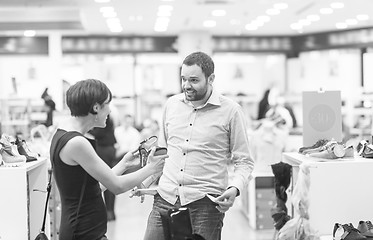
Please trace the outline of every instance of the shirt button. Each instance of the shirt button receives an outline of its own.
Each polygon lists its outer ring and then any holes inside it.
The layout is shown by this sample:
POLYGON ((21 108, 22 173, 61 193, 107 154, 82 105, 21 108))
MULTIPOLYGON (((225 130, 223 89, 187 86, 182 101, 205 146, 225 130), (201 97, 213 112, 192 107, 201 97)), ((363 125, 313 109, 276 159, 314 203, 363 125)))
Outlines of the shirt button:
POLYGON ((189 125, 192 126, 191 122, 189 125))
POLYGON ((194 111, 197 111, 197 109, 194 109, 194 111))
POLYGON ((183 155, 186 155, 186 153, 183 153, 183 155))
POLYGON ((183 184, 179 184, 180 188, 182 185, 183 184))
POLYGON ((187 142, 190 140, 186 139, 187 142))
POLYGON ((182 171, 183 171, 183 169, 179 170, 182 171))

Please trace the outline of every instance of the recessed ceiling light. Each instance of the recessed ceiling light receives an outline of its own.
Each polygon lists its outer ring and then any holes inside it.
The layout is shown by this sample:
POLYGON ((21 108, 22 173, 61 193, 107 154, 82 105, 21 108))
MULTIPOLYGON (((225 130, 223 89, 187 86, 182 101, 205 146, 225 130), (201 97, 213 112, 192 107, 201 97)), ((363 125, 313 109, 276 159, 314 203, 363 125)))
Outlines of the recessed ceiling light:
POLYGON ((344 3, 340 2, 334 2, 330 4, 331 8, 337 9, 344 8, 344 3))
POLYGON ((364 14, 360 14, 356 16, 356 19, 360 21, 364 21, 369 20, 370 17, 368 15, 364 14))
POLYGON ((348 25, 354 25, 358 24, 358 21, 355 19, 347 19, 346 22, 348 25))
POLYGON ((216 21, 212 20, 206 20, 203 22, 203 26, 206 27, 215 27, 216 25, 216 21))
POLYGON ((26 37, 34 37, 36 34, 37 33, 33 30, 25 30, 23 35, 26 37))
POLYGON ((272 6, 276 9, 277 9, 281 10, 286 9, 288 8, 288 4, 286 3, 277 3, 272 6))
POLYGON ((93 0, 97 3, 107 3, 111 1, 112 0, 93 0))
POLYGON ((220 16, 225 16, 226 15, 226 11, 221 9, 215 9, 217 10, 213 10, 211 14, 213 15, 211 16, 222 17, 220 16))
POLYGON ((320 11, 321 14, 332 14, 333 13, 333 9, 329 8, 321 8, 320 11))
POLYGON ((340 23, 336 23, 336 28, 339 29, 344 29, 348 27, 349 26, 345 23, 341 22, 340 23))

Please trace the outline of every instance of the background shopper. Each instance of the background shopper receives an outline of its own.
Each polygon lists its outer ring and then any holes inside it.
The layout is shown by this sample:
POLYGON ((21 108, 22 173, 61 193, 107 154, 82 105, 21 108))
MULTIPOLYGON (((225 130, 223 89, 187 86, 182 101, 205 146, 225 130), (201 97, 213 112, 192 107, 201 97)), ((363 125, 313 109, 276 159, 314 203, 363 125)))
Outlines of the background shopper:
POLYGON ((165 106, 158 145, 168 147, 168 157, 157 189, 158 193, 154 197, 153 209, 150 214, 145 235, 145 240, 162 240, 167 239, 168 226, 161 219, 167 215, 168 210, 176 207, 185 206, 189 208, 191 213, 191 219, 194 232, 209 240, 220 240, 225 212, 232 206, 236 198, 241 192, 253 169, 253 161, 250 156, 246 120, 240 105, 213 90, 214 74, 214 62, 207 54, 200 52, 195 52, 186 57, 181 68, 182 89, 184 93, 173 96, 168 99, 165 106), (228 184, 228 167, 231 161, 234 165, 233 180, 228 184), (211 201, 208 195, 213 197, 211 201))
POLYGON ((52 139, 50 157, 53 167, 53 172, 60 195, 62 208, 61 213, 60 240, 71 240, 74 236, 80 240, 87 240, 106 239, 107 221, 106 211, 101 192, 106 188, 115 194, 123 193, 138 185, 150 175, 161 172, 163 168, 165 155, 153 157, 154 149, 151 151, 148 164, 143 168, 133 173, 121 175, 128 168, 138 163, 131 152, 125 155, 121 161, 112 169, 97 155, 94 149, 95 145, 93 141, 83 137, 89 130, 95 127, 105 127, 110 110, 111 92, 104 83, 98 80, 89 79, 78 82, 70 87, 66 94, 68 106, 71 112, 71 117, 64 123, 60 125, 52 139), (82 192, 84 193, 80 205, 79 201, 82 192))

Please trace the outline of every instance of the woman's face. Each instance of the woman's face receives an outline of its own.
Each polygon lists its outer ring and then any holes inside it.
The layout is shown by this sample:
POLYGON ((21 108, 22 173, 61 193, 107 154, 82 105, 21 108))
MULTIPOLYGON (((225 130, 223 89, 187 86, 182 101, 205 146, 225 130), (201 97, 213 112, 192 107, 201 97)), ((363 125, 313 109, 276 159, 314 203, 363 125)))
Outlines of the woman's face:
POLYGON ((111 111, 110 108, 110 106, 109 97, 103 104, 99 105, 99 109, 97 113, 97 121, 95 121, 96 128, 97 127, 102 127, 102 128, 106 127, 106 120, 111 111))

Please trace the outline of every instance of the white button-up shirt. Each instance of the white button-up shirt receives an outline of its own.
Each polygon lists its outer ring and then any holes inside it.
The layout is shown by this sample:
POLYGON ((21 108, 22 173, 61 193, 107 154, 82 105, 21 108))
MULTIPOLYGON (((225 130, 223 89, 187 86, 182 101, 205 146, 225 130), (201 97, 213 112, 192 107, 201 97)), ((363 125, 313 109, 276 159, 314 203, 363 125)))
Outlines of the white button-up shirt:
POLYGON ((235 186, 241 193, 253 169, 254 163, 250 156, 247 129, 247 122, 240 105, 232 100, 213 91, 207 103, 195 109, 190 102, 186 100, 183 93, 171 97, 166 101, 158 144, 168 148, 168 155, 158 187, 158 193, 169 203, 174 204, 179 196, 182 206, 205 197, 207 193, 221 195, 229 186, 235 186), (234 173, 232 181, 228 182, 228 166, 232 160, 234 167, 234 173))

